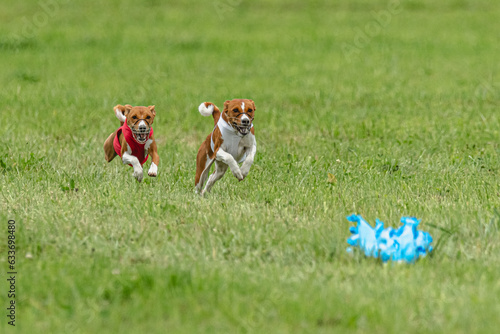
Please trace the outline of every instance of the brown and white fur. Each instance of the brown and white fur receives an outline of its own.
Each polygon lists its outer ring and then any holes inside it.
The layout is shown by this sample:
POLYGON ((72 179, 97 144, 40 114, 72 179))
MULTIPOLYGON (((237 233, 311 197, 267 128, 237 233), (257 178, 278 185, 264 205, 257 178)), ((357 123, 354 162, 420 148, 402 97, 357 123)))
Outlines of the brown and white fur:
MULTIPOLYGON (((118 105, 113 108, 116 116, 119 119, 121 127, 125 121, 133 132, 141 133, 148 133, 156 115, 155 106, 144 107, 142 106, 134 106, 128 105, 118 105)), ((143 179, 143 170, 142 166, 137 158, 131 154, 132 151, 121 132, 119 139, 121 147, 122 160, 124 164, 131 164, 134 170, 133 175, 140 183, 143 179)), ((153 135, 145 142, 144 150, 151 156, 152 160, 148 173, 149 177, 156 177, 158 172, 159 158, 157 151, 157 145, 153 135)), ((105 160, 109 162, 113 160, 117 154, 114 149, 113 143, 117 132, 116 130, 107 138, 104 144, 105 160)))
POLYGON ((214 120, 214 129, 207 137, 200 147, 197 156, 197 164, 195 180, 195 186, 196 192, 202 196, 210 191, 215 182, 219 180, 226 173, 228 166, 236 178, 241 181, 247 176, 253 163, 256 152, 256 141, 254 131, 253 122, 255 111, 255 105, 253 101, 248 99, 232 99, 224 102, 224 108, 222 114, 217 106, 210 102, 204 102, 199 107, 199 112, 204 116, 212 115, 214 120), (211 166, 215 161, 215 170, 210 176, 203 190, 201 189, 207 179, 211 166), (237 164, 242 162, 241 167, 237 164))

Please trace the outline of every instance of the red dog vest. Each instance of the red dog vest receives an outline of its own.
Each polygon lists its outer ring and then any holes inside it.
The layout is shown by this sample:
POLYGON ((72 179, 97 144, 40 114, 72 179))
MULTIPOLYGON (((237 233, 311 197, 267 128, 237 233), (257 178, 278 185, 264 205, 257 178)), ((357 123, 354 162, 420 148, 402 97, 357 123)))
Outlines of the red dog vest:
MULTIPOLYGON (((113 142, 114 149, 117 154, 122 158, 121 149, 121 145, 119 139, 120 133, 123 133, 126 141, 132 151, 132 155, 136 157, 142 165, 147 161, 149 156, 145 150, 145 144, 138 143, 135 139, 130 128, 126 122, 116 131, 116 135, 113 142)), ((153 135, 153 128, 151 127, 148 139, 153 135)))

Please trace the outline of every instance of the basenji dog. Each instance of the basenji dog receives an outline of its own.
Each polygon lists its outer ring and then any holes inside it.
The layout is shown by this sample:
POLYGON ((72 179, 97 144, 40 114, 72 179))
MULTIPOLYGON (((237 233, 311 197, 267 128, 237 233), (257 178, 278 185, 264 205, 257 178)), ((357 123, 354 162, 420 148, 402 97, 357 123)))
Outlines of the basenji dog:
POLYGON ((255 112, 255 105, 253 101, 248 99, 232 99, 224 102, 224 108, 222 114, 216 105, 210 102, 204 102, 198 108, 201 115, 206 116, 212 115, 214 120, 214 129, 206 138, 199 148, 197 156, 195 183, 195 191, 202 196, 210 191, 216 181, 218 181, 225 173, 228 167, 236 178, 241 181, 247 176, 253 163, 256 152, 256 142, 253 123, 255 112), (203 190, 201 190, 208 176, 211 166, 215 161, 215 170, 210 176, 203 190), (238 163, 242 163, 241 168, 239 167, 238 163))
POLYGON ((122 159, 123 163, 131 165, 134 171, 133 175, 140 183, 143 179, 143 169, 142 165, 148 160, 149 154, 153 158, 148 173, 149 177, 156 177, 158 172, 159 159, 156 142, 154 138, 152 125, 156 114, 155 106, 143 107, 145 106, 117 105, 114 110, 116 116, 120 122, 121 126, 107 138, 104 144, 105 159, 108 163, 113 160, 115 156, 119 155, 122 159))

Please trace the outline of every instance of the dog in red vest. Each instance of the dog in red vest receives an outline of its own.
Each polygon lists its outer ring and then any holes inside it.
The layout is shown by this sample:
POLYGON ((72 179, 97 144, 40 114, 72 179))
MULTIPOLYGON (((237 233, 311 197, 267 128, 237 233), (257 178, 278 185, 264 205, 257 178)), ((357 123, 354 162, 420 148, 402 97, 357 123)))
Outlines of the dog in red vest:
POLYGON ((154 138, 152 125, 156 114, 155 110, 155 106, 143 107, 145 106, 117 105, 114 109, 116 117, 120 120, 121 126, 107 138, 104 144, 105 159, 108 163, 113 160, 115 156, 119 155, 122 159, 123 163, 132 166, 134 170, 133 175, 140 183, 143 179, 143 164, 148 160, 149 154, 153 158, 148 173, 149 177, 156 177, 159 163, 159 156, 157 152, 157 146, 154 138))

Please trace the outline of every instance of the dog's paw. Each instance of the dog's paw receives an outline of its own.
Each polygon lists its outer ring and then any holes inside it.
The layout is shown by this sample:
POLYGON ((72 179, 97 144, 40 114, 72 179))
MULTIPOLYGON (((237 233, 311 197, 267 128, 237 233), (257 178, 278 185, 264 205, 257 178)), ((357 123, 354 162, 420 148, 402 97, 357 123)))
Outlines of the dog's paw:
POLYGON ((142 182, 143 178, 143 173, 142 169, 136 169, 138 170, 134 170, 133 176, 137 179, 138 182, 142 182))
POLYGON ((243 177, 243 179, 246 178, 249 173, 250 169, 251 168, 245 168, 245 166, 242 166, 241 170, 240 168, 241 172, 241 173, 243 177))
POLYGON ((234 176, 240 181, 241 181, 245 178, 244 177, 240 169, 236 169, 238 170, 232 171, 234 176))
POLYGON ((156 177, 157 175, 158 169, 157 165, 153 162, 152 162, 150 167, 148 171, 148 175, 151 177, 156 177))

